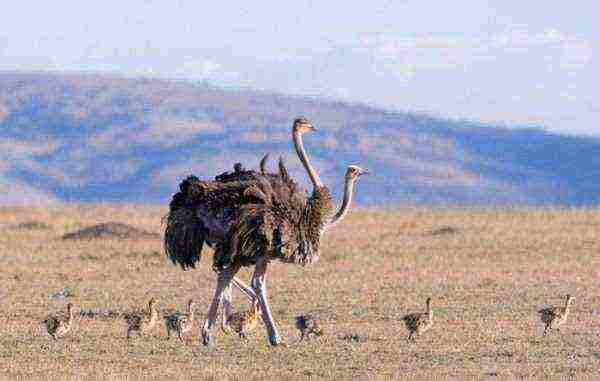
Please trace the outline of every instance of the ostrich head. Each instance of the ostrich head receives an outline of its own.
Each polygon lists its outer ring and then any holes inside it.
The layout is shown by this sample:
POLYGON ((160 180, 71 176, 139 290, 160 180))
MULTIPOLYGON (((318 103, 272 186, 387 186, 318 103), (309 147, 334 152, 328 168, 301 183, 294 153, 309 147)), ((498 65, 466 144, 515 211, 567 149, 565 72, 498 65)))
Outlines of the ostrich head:
POLYGON ((316 131, 316 129, 308 119, 303 118, 299 118, 294 121, 293 128, 293 132, 296 133, 302 134, 316 131))
POLYGON ((355 182, 358 178, 364 174, 370 173, 369 171, 358 166, 354 165, 348 165, 345 176, 344 195, 342 203, 339 209, 330 219, 324 226, 325 230, 329 229, 343 219, 347 213, 350 207, 351 202, 353 197, 354 187, 355 182))
POLYGON ((67 310, 69 314, 72 313, 73 308, 73 304, 72 303, 68 303, 67 306, 67 310))
POLYGON ((192 311, 192 310, 196 304, 196 303, 193 299, 189 299, 188 304, 188 310, 191 311, 192 311))
POLYGON ((575 297, 569 294, 567 295, 566 296, 566 304, 569 305, 571 304, 575 297))
POLYGON ((362 168, 355 165, 349 165, 347 169, 345 176, 346 180, 354 180, 361 176, 361 175, 371 173, 367 170, 362 168))

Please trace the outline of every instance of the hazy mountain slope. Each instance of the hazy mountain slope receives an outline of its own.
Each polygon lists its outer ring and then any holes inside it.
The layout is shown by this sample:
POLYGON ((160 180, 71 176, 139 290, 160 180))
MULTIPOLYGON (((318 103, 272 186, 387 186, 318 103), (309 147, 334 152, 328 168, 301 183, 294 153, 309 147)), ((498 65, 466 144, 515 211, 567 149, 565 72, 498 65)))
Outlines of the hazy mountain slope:
POLYGON ((319 131, 306 137, 306 144, 316 166, 336 193, 340 191, 345 166, 351 163, 370 168, 374 174, 360 182, 358 196, 360 202, 373 204, 394 203, 592 204, 600 202, 600 140, 560 136, 533 130, 496 128, 382 111, 364 106, 256 92, 214 89, 207 86, 154 80, 109 78, 91 75, 9 74, 0 74, 0 174, 0 202, 13 201, 30 193, 70 201, 93 201, 164 202, 176 190, 179 179, 191 172, 207 179, 241 161, 247 166, 255 166, 263 153, 272 152, 274 168, 277 155, 285 155, 295 177, 307 183, 290 141, 290 124, 296 116, 305 116, 313 120, 319 131))

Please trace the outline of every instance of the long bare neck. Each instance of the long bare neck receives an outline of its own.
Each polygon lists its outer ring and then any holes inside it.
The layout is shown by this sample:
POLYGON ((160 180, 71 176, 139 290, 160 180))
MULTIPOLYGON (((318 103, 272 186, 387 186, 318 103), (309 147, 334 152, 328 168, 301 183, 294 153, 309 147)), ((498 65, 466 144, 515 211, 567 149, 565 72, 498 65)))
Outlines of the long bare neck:
POLYGON ((188 307, 188 311, 187 311, 189 316, 190 316, 191 319, 193 319, 194 315, 193 305, 191 304, 189 304, 188 307))
POLYGON ((303 145, 302 139, 302 135, 297 131, 293 131, 293 140, 294 144, 297 154, 309 176, 314 188, 320 187, 324 186, 320 178, 315 169, 311 165, 303 145))
POLYGON ((355 178, 346 178, 345 183, 344 190, 344 194, 342 203, 340 207, 331 220, 326 227, 331 227, 343 219, 349 211, 353 196, 354 190, 355 178))
POLYGON ((150 321, 154 322, 155 321, 157 320, 158 316, 158 310, 155 308, 153 308, 150 312, 150 321))
POLYGON ((431 307, 431 303, 428 299, 427 304, 427 310, 428 318, 431 320, 433 317, 433 311, 431 307))

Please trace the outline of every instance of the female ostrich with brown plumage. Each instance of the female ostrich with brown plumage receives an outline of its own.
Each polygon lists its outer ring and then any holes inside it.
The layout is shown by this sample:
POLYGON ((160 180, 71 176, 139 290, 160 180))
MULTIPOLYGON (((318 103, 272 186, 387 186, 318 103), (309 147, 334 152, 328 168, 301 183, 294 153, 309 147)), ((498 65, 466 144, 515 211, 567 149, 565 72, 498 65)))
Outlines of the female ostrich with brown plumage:
POLYGON ((281 340, 269 307, 266 284, 266 274, 269 262, 275 260, 303 265, 314 263, 320 258, 320 239, 323 233, 342 219, 348 211, 351 204, 355 180, 367 171, 355 166, 349 166, 346 173, 344 197, 341 205, 336 213, 330 193, 311 164, 303 146, 302 135, 316 130, 308 120, 302 118, 294 121, 292 136, 296 151, 309 177, 313 187, 312 195, 307 196, 289 176, 281 160, 278 174, 268 174, 264 169, 264 159, 261 163, 261 171, 245 171, 238 165, 234 174, 217 176, 217 180, 203 181, 191 175, 180 184, 180 190, 171 200, 169 213, 166 217, 165 250, 170 259, 184 268, 193 267, 200 259, 202 248, 205 242, 214 249, 213 268, 217 273, 217 285, 202 331, 203 345, 212 345, 211 332, 215 324, 219 305, 223 297, 230 304, 230 285, 234 284, 248 296, 257 299, 272 345, 280 344, 281 340), (250 288, 234 277, 242 266, 255 266, 250 288))

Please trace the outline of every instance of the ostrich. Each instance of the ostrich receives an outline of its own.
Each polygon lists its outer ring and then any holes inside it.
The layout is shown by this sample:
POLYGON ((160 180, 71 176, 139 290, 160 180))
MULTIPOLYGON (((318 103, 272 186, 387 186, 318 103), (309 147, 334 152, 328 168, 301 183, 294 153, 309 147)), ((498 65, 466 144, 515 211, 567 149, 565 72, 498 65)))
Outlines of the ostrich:
POLYGON ((74 319, 73 308, 73 304, 69 303, 67 306, 67 315, 59 313, 50 315, 40 323, 46 328, 47 333, 55 340, 64 336, 71 330, 73 323, 74 319))
POLYGON ((540 314, 540 319, 545 326, 543 336, 547 336, 546 335, 548 331, 554 328, 560 333, 560 326, 565 323, 567 319, 570 312, 570 308, 571 304, 575 297, 571 295, 567 295, 564 306, 557 306, 545 308, 538 311, 539 316, 540 314))
POLYGON ((183 335, 184 335, 192 330, 194 323, 194 307, 196 304, 194 300, 190 299, 187 304, 187 313, 176 313, 164 316, 165 320, 165 325, 167 332, 167 339, 171 339, 171 332, 173 331, 177 332, 178 337, 181 342, 184 342, 183 335))
POLYGON ((241 337, 239 338, 247 339, 247 333, 251 332, 257 327, 260 314, 259 307, 257 300, 255 299, 252 306, 250 310, 234 313, 228 316, 228 326, 232 328, 241 337))
POLYGON ((415 334, 419 335, 425 332, 431 328, 433 324, 433 311, 431 305, 432 298, 427 298, 426 303, 426 313, 413 313, 406 315, 402 318, 406 327, 409 332, 407 339, 408 341, 415 340, 414 336, 415 334))
POLYGON ((311 333, 317 336, 322 336, 324 332, 323 327, 319 320, 316 316, 309 314, 296 316, 296 327, 301 333, 300 341, 303 341, 305 337, 309 337, 311 333))
POLYGON ((158 320, 158 308, 156 299, 151 298, 148 303, 148 308, 147 312, 129 314, 124 317, 127 324, 126 338, 129 340, 133 332, 137 332, 140 336, 146 333, 151 330, 155 327, 158 320))
POLYGON ((211 332, 214 327, 220 302, 225 298, 223 322, 225 326, 231 302, 230 285, 234 285, 250 298, 257 300, 271 345, 279 345, 281 340, 268 303, 266 277, 269 262, 276 259, 284 262, 304 265, 314 263, 319 259, 320 239, 323 233, 344 218, 348 211, 351 203, 356 179, 368 171, 352 164, 346 171, 344 196, 341 206, 336 211, 329 191, 310 162, 303 145, 302 135, 316 130, 308 120, 301 118, 294 121, 292 135, 295 149, 309 177, 313 187, 312 195, 307 196, 290 177, 280 159, 278 175, 268 174, 265 169, 266 157, 261 161, 261 171, 246 171, 238 164, 231 176, 212 181, 202 181, 192 175, 180 183, 180 191, 172 197, 169 213, 165 217, 165 252, 174 264, 178 264, 183 268, 193 267, 199 261, 204 243, 214 248, 213 267, 217 274, 217 283, 214 294, 202 331, 203 345, 213 345, 211 332), (242 266, 255 266, 250 288, 234 276, 242 266))

